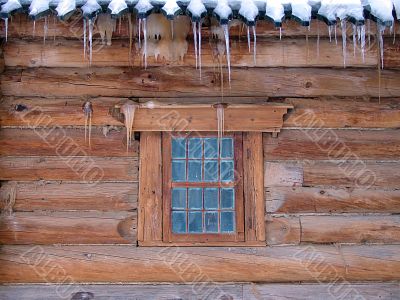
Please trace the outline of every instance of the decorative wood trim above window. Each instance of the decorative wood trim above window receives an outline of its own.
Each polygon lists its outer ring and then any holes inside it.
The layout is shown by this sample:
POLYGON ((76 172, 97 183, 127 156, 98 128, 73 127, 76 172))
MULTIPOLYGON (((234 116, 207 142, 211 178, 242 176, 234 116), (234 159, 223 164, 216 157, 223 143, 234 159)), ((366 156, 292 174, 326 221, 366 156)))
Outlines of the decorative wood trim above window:
MULTIPOLYGON (((137 105, 140 108, 136 110, 133 126, 134 132, 155 131, 175 131, 173 132, 193 131, 202 132, 217 131, 218 125, 215 105, 211 104, 169 105, 164 104, 160 105, 152 102, 137 105)), ((224 112, 224 130, 227 132, 279 132, 283 125, 283 115, 287 113, 288 109, 293 109, 292 105, 276 103, 266 103, 261 105, 247 104, 233 104, 225 105, 224 112)), ((117 105, 109 112, 122 123, 124 118, 120 111, 121 105, 117 105)))
MULTIPOLYGON (((265 233, 263 181, 263 168, 262 133, 254 132, 227 134, 235 139, 235 167, 238 171, 235 182, 238 186, 235 191, 236 227, 235 232, 231 234, 171 234, 171 173, 171 152, 169 148, 171 144, 171 133, 165 132, 144 132, 141 134, 140 151, 140 186, 138 211, 138 241, 140 246, 164 246, 168 245, 185 246, 265 246, 265 233)), ((193 184, 186 182, 177 183, 185 188, 185 184, 193 184)))

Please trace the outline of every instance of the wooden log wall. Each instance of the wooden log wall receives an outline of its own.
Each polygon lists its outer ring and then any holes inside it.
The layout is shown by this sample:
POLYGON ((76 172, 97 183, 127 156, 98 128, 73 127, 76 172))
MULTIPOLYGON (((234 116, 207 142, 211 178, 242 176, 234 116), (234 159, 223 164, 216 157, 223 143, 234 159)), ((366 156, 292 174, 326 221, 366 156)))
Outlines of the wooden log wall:
POLYGON ((292 22, 285 23, 283 39, 279 42, 279 31, 264 23, 257 26, 258 41, 257 69, 243 35, 239 41, 237 29, 232 30, 232 87, 226 82, 227 72, 224 68, 224 101, 234 103, 263 103, 269 101, 292 104, 295 108, 285 116, 284 127, 276 138, 264 133, 264 165, 266 248, 184 248, 178 250, 194 270, 183 274, 164 259, 175 249, 137 247, 137 219, 139 175, 139 149, 146 146, 135 140, 126 152, 125 129, 108 113, 111 107, 131 97, 143 102, 150 100, 169 103, 221 102, 221 74, 211 45, 207 28, 203 28, 203 61, 202 80, 194 66, 194 51, 190 40, 187 56, 180 62, 156 61, 150 57, 148 70, 140 66, 140 58, 133 56, 133 67, 128 60, 129 42, 125 25, 114 36, 113 45, 94 54, 92 68, 82 59, 81 22, 73 21, 49 26, 49 35, 44 45, 41 20, 37 22, 35 36, 32 36, 32 23, 18 15, 9 25, 9 41, 3 46, 0 116, 0 209, 0 283, 0 299, 52 299, 61 293, 69 299, 91 299, 113 297, 144 299, 150 293, 156 298, 213 298, 215 291, 227 297, 220 299, 338 299, 354 293, 368 299, 399 299, 400 261, 400 103, 399 41, 387 36, 385 40, 385 70, 378 71, 379 59, 374 37, 363 62, 359 53, 354 58, 352 44, 348 41, 347 68, 343 68, 342 48, 328 41, 326 26, 320 24, 320 48, 317 54, 317 26, 311 26, 307 43, 305 36, 307 31, 292 22), (85 140, 82 103, 89 98, 94 108, 91 148, 85 140), (198 278, 212 283, 206 296, 195 289, 198 278), (122 285, 79 285, 82 283, 126 283, 122 285), (156 282, 174 283, 154 286, 156 282), (38 285, 34 283, 51 283, 55 285, 38 285))

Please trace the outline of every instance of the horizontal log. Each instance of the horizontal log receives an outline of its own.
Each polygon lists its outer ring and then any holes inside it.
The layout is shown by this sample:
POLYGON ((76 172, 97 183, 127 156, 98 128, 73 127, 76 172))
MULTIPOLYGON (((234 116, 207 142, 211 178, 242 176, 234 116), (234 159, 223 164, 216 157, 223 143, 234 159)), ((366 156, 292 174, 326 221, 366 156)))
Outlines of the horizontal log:
POLYGON ((368 189, 372 187, 393 188, 398 188, 400 181, 400 162, 396 161, 392 162, 387 161, 377 162, 371 162, 359 160, 348 160, 345 156, 343 160, 331 161, 317 161, 294 162, 265 162, 265 169, 264 184, 266 187, 277 186, 323 186, 348 187, 352 187, 368 189))
POLYGON ((343 296, 352 296, 374 300, 392 300, 400 297, 400 288, 399 283, 347 283, 325 284, 245 284, 238 283, 233 284, 215 284, 207 283, 177 284, 137 284, 133 285, 115 284, 100 284, 92 285, 88 284, 82 285, 77 284, 73 285, 52 284, 48 285, 35 284, 13 285, 0 285, 0 298, 4 299, 37 300, 48 300, 63 297, 67 299, 83 299, 93 297, 93 299, 112 298, 144 300, 149 298, 162 299, 166 298, 188 300, 196 298, 209 299, 219 296, 225 296, 229 299, 239 300, 246 299, 253 300, 277 298, 284 300, 318 300, 322 299, 333 300, 343 296))
POLYGON ((300 218, 295 216, 291 217, 277 217, 267 216, 266 221, 266 240, 268 245, 296 244, 300 244, 301 240, 300 241, 302 230, 300 220, 300 218))
MULTIPOLYGON (((77 12, 73 17, 65 21, 53 20, 49 19, 47 31, 47 42, 51 42, 54 36, 78 39, 83 39, 83 28, 82 19, 77 12)), ((8 37, 27 38, 41 38, 45 35, 44 26, 44 18, 36 21, 35 31, 33 31, 33 21, 25 14, 16 14, 9 22, 8 37)), ((283 23, 282 32, 282 38, 294 36, 299 36, 305 38, 306 35, 316 38, 318 34, 322 37, 328 37, 329 33, 328 28, 324 22, 315 20, 310 28, 298 25, 300 24, 293 20, 287 20, 283 23)), ((256 29, 257 37, 274 37, 279 38, 280 34, 279 28, 275 28, 274 23, 267 21, 262 21, 257 23, 256 29)), ((129 29, 127 19, 124 19, 120 27, 118 22, 117 30, 112 33, 114 38, 129 38, 129 29)), ((230 29, 230 36, 241 36, 242 41, 246 39, 246 29, 237 26, 230 29)), ((204 39, 210 37, 210 29, 207 24, 203 24, 202 29, 202 36, 204 39)), ((371 22, 371 31, 372 44, 374 41, 374 36, 376 33, 376 27, 375 22, 371 22)), ((100 39, 99 31, 95 25, 93 34, 95 39, 100 39)), ((341 29, 339 25, 337 28, 337 36, 341 38, 341 29)), ((0 24, 0 28, 4 33, 4 21, 0 24)), ((188 35, 191 36, 191 31, 188 35)))
POLYGON ((0 209, 5 209, 5 203, 10 193, 11 189, 15 188, 16 195, 14 203, 11 208, 12 211, 32 211, 39 210, 62 211, 85 210, 110 211, 129 211, 137 209, 138 187, 138 183, 108 183, 100 182, 95 185, 88 185, 84 183, 35 182, 8 182, 1 185, 0 190, 0 195, 2 195, 0 203, 0 209))
MULTIPOLYGON (((336 45, 328 39, 320 39, 318 48, 316 41, 308 42, 303 38, 278 40, 274 39, 257 39, 256 61, 254 61, 254 51, 248 52, 247 41, 233 42, 230 48, 231 66, 238 67, 343 67, 343 55, 342 46, 336 45)), ((89 67, 89 61, 83 57, 83 42, 79 40, 59 40, 45 44, 41 41, 34 42, 30 41, 14 40, 6 44, 4 50, 4 58, 6 67, 89 67)), ((91 67, 117 67, 142 66, 142 54, 134 50, 129 56, 129 40, 114 40, 111 46, 98 45, 93 53, 91 67)), ((179 52, 173 53, 169 52, 170 42, 155 42, 151 40, 147 43, 148 51, 147 66, 196 66, 195 50, 193 41, 184 41, 187 51, 182 52, 183 59, 177 56, 179 52), (160 57, 156 59, 154 52, 159 53, 160 57)), ((361 53, 353 54, 353 46, 349 43, 347 49, 346 67, 377 67, 379 62, 375 45, 366 52, 364 62, 361 53)), ((221 62, 225 66, 225 58, 221 58, 225 51, 223 42, 220 42, 223 48, 223 53, 217 43, 203 42, 201 52, 202 67, 218 67, 221 62)))
POLYGON ((306 246, 247 248, 213 248, 183 247, 179 248, 116 246, 2 246, 0 253, 2 264, 0 271, 0 283, 44 282, 48 283, 83 282, 120 282, 188 282, 199 281, 199 273, 202 277, 201 281, 212 282, 285 282, 304 281, 312 282, 375 281, 400 280, 400 245, 358 246, 342 246, 338 248, 332 245, 326 246, 306 246))
POLYGON ((346 283, 314 284, 316 285, 308 284, 259 284, 243 285, 243 299, 254 300, 264 299, 297 300, 315 300, 320 299, 333 300, 343 298, 354 299, 358 298, 363 299, 378 300, 388 300, 400 298, 400 287, 399 283, 378 283, 352 284, 348 282, 346 283))
POLYGON ((270 187, 265 189, 266 201, 266 210, 270 213, 375 213, 400 213, 400 190, 366 189, 327 188, 297 187, 270 187))
POLYGON ((284 127, 289 128, 385 128, 400 128, 400 103, 398 99, 371 99, 365 100, 354 98, 336 99, 332 96, 327 98, 311 99, 287 99, 284 101, 291 104, 296 108, 288 113, 285 118, 284 127))
POLYGON ((363 160, 393 160, 400 159, 400 130, 369 131, 349 130, 332 130, 320 129, 318 130, 285 130, 280 133, 278 138, 274 138, 269 134, 264 134, 264 157, 269 160, 324 160, 341 158, 349 153, 363 160))
POLYGON ((375 215, 373 216, 300 216, 301 230, 301 242, 308 243, 381 243, 400 243, 400 215, 384 216, 375 215))
MULTIPOLYGON (((46 129, 38 128, 32 129, 4 129, 0 131, 0 155, 5 156, 55 156, 59 155, 59 145, 63 145, 67 141, 79 148, 90 156, 115 157, 125 156, 134 157, 138 157, 138 148, 139 142, 135 141, 131 144, 128 152, 126 146, 126 132, 120 128, 112 128, 110 131, 109 128, 92 128, 91 132, 90 147, 88 138, 85 142, 85 134, 84 129, 72 129, 57 127, 50 127, 46 129)), ((45 122, 45 118, 40 118, 45 122)))
MULTIPOLYGON (((284 119, 284 128, 390 128, 400 128, 400 103, 398 99, 381 99, 380 104, 378 99, 364 100, 351 98, 339 99, 296 99, 290 98, 284 100, 285 104, 293 105, 294 109, 289 110, 284 119)), ((2 97, 0 108, 0 125, 5 126, 25 126, 29 125, 42 126, 56 125, 61 126, 84 126, 84 115, 80 113, 84 100, 77 98, 53 98, 21 97, 2 97), (46 115, 51 117, 42 118, 30 112, 39 108, 46 115), (21 112, 16 112, 16 108, 27 108, 21 112)), ((105 97, 91 99, 94 111, 91 124, 98 126, 119 126, 122 124, 110 115, 110 108, 129 99, 105 97)), ((203 98, 193 97, 188 98, 139 98, 140 103, 150 101, 168 104, 177 103, 195 104, 204 103, 217 103, 222 100, 217 97, 209 97, 203 98)), ((261 104, 269 100, 264 97, 224 97, 224 103, 238 104, 242 103, 261 104)), ((145 117, 140 123, 148 121, 145 117)))
POLYGON ((105 181, 109 180, 116 181, 136 181, 138 178, 138 162, 137 158, 130 157, 122 158, 105 158, 85 156, 74 156, 62 155, 64 156, 52 157, 0 157, 0 180, 16 180, 20 181, 43 180, 72 180, 96 183, 100 181, 105 181))
MULTIPOLYGON (((199 80, 198 71, 193 68, 177 67, 157 67, 146 70, 139 68, 53 68, 7 69, 2 75, 2 93, 7 96, 78 97, 82 95, 93 96, 138 97, 187 97, 192 96, 201 97, 221 95, 221 88, 220 71, 216 69, 203 68, 202 80, 199 80)), ((343 96, 395 97, 400 95, 400 79, 396 71, 385 70, 381 71, 381 88, 379 87, 378 72, 373 69, 343 69, 337 70, 309 68, 278 68, 268 69, 260 68, 248 69, 232 68, 231 86, 226 81, 229 76, 224 75, 224 96, 294 97, 343 96)))
POLYGON ((137 222, 136 212, 124 213, 75 212, 31 213, 25 212, 20 212, 9 215, 3 214, 0 218, 0 244, 113 244, 136 243, 137 230, 136 232, 137 222))

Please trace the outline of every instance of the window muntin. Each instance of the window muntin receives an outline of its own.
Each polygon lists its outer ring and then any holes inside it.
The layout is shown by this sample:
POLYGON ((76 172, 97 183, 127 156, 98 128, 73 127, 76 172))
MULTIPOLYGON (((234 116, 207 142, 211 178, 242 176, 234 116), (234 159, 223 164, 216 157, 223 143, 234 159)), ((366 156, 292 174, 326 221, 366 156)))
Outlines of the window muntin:
POLYGON ((165 183, 167 183, 165 204, 167 221, 163 223, 167 238, 171 241, 239 241, 244 239, 243 226, 243 189, 241 180, 242 158, 241 150, 242 144, 241 134, 226 135, 219 140, 216 134, 206 134, 199 136, 174 137, 164 138, 164 142, 169 144, 164 148, 168 153, 164 156, 169 160, 163 162, 168 164, 165 183))

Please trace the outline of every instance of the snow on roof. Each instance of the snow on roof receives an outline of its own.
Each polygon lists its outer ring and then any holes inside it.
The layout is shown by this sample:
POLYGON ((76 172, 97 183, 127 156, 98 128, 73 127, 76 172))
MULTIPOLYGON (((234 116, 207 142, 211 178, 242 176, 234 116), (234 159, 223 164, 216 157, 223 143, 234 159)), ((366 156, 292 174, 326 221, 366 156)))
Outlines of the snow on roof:
POLYGON ((1 5, 0 17, 7 18, 17 11, 26 11, 34 20, 55 10, 61 19, 78 8, 86 12, 85 17, 90 18, 94 17, 96 13, 101 11, 111 13, 114 18, 127 12, 136 12, 140 18, 144 18, 153 12, 163 12, 170 20, 179 14, 188 14, 195 21, 207 14, 215 16, 222 23, 226 23, 233 18, 240 18, 246 23, 254 24, 257 20, 266 19, 274 22, 276 26, 280 26, 283 19, 292 18, 298 21, 304 26, 308 26, 312 18, 318 18, 325 21, 329 25, 333 24, 340 20, 346 19, 355 24, 362 24, 366 17, 386 26, 392 25, 395 16, 400 20, 400 0, 277 0, 0 0, 1 5))

